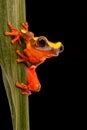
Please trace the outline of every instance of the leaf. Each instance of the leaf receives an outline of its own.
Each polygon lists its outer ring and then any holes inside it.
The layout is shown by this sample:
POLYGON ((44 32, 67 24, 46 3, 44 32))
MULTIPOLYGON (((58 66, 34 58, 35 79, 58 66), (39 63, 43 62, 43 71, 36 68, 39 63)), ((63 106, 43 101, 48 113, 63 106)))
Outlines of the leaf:
POLYGON ((2 71, 3 79, 4 84, 7 95, 8 100, 11 112, 12 121, 13 125, 13 130, 29 130, 29 115, 28 100, 28 96, 24 96, 21 94, 21 90, 16 87, 15 84, 17 82, 22 82, 26 84, 27 83, 26 78, 26 66, 23 64, 18 64, 16 61, 17 57, 18 57, 16 53, 15 53, 17 49, 21 49, 19 50, 23 51, 23 47, 19 46, 18 43, 12 45, 10 41, 11 41, 11 39, 10 37, 6 37, 4 34, 5 31, 9 31, 9 29, 7 25, 8 22, 11 22, 15 27, 20 29, 21 28, 21 24, 22 22, 26 22, 25 0, 0 0, 0 63, 2 71))

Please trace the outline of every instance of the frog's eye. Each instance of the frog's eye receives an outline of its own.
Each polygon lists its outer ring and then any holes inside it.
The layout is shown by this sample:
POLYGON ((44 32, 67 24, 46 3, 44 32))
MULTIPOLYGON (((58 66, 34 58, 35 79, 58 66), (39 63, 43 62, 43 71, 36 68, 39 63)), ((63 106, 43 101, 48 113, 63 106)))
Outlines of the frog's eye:
POLYGON ((47 46, 47 41, 46 37, 42 36, 41 36, 39 37, 38 38, 36 44, 37 47, 43 47, 47 46))

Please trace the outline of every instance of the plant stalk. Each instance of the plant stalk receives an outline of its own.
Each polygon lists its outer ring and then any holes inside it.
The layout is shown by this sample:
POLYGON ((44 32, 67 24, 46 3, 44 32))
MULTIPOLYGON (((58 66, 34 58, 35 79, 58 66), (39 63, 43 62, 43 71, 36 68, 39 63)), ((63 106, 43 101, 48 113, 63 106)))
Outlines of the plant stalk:
POLYGON ((13 130, 30 130, 29 121, 29 100, 28 96, 23 95, 21 94, 22 90, 18 89, 15 85, 16 82, 24 83, 27 84, 26 77, 26 66, 23 64, 22 63, 18 64, 16 61, 16 60, 18 57, 16 53, 17 48, 18 49, 21 51, 23 51, 23 46, 18 45, 18 43, 15 43, 13 46, 11 43, 11 39, 10 37, 6 37, 4 34, 5 31, 9 31, 9 29, 7 25, 8 22, 11 22, 13 26, 19 29, 21 28, 21 24, 22 22, 26 22, 26 13, 25 0, 0 0, 0 64, 2 71, 3 80, 7 96, 10 108, 12 120, 13 128, 13 130))

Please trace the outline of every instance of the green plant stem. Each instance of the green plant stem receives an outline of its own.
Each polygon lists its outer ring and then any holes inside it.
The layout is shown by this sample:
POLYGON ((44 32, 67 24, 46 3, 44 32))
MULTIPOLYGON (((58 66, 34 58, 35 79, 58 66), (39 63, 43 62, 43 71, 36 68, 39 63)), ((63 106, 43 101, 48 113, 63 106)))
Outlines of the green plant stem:
POLYGON ((13 130, 29 130, 29 113, 28 96, 25 96, 21 94, 22 91, 15 86, 15 83, 18 82, 22 82, 26 84, 27 83, 26 78, 26 66, 23 64, 17 64, 16 60, 18 57, 16 53, 14 52, 18 49, 21 49, 19 50, 23 51, 23 47, 19 46, 18 43, 15 43, 13 46, 11 43, 11 39, 10 37, 6 37, 4 34, 5 31, 9 31, 9 29, 7 25, 8 22, 10 22, 17 28, 21 28, 21 23, 26 21, 25 1, 26 0, 0 0, 0 63, 2 71, 3 80, 5 88, 7 95, 8 100, 11 112, 12 122, 13 126, 13 130))

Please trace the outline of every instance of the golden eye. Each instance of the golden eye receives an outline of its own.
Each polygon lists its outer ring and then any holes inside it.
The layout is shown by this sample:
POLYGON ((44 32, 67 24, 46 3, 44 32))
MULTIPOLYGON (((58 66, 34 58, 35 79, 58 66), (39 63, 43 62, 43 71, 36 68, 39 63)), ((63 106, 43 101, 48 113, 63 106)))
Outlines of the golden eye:
POLYGON ((47 46, 47 40, 44 36, 40 36, 37 40, 36 45, 39 47, 43 47, 47 46))

